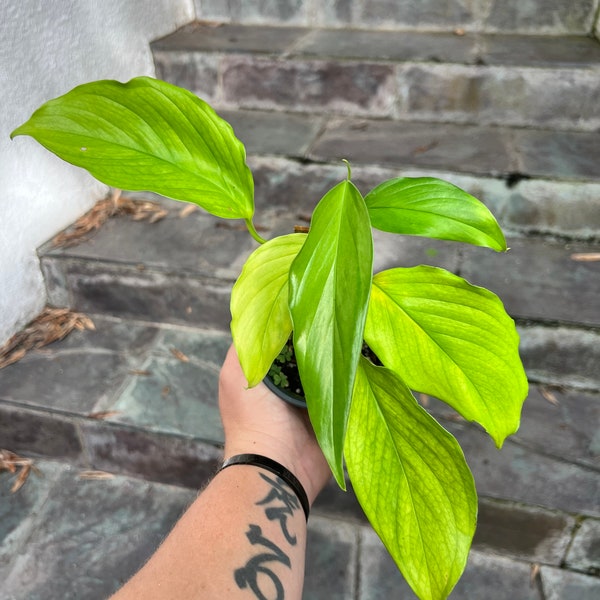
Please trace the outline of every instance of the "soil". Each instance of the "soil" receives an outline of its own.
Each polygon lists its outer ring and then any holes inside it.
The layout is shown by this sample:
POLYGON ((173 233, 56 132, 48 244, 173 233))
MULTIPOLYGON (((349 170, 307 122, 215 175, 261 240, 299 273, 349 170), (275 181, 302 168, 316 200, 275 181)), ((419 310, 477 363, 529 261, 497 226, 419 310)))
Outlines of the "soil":
MULTIPOLYGON (((299 396, 304 397, 304 392, 297 365, 292 338, 290 338, 273 364, 275 369, 281 372, 287 379, 287 386, 283 383, 276 384, 281 390, 290 391, 299 396)), ((365 342, 363 342, 362 355, 369 359, 372 363, 378 366, 382 366, 381 362, 375 354, 365 342)), ((270 372, 268 376, 273 380, 270 372)))
POLYGON ((304 397, 304 392, 297 365, 292 338, 290 338, 287 342, 282 351, 274 363, 274 367, 279 369, 283 375, 287 378, 287 386, 283 383, 277 385, 279 388, 284 390, 293 392, 299 396, 304 397))

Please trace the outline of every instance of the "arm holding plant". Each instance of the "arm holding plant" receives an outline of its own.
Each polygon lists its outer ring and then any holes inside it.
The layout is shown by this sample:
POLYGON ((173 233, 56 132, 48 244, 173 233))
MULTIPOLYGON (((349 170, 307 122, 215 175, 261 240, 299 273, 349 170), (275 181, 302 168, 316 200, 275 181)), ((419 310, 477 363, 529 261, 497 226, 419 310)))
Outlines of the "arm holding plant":
MULTIPOLYGON (((306 541, 306 519, 299 501, 292 490, 269 471, 253 465, 237 465, 219 472, 184 515, 148 563, 114 596, 114 600, 153 599, 229 598, 233 599, 270 598, 300 599, 302 595, 306 541)), ((225 431, 225 459, 241 453, 259 454, 276 461, 288 469, 301 481, 311 505, 331 474, 305 413, 282 402, 263 385, 248 389, 235 352, 231 347, 224 364, 220 380, 220 409, 225 431)))

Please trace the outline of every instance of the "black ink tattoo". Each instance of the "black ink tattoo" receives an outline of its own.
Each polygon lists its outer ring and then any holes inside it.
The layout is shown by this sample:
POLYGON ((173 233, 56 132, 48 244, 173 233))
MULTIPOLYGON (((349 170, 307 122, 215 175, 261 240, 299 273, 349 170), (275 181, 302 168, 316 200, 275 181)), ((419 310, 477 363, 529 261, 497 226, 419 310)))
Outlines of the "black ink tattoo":
POLYGON ((297 539, 295 535, 290 534, 287 525, 287 517, 293 516, 294 510, 300 509, 300 503, 296 495, 286 490, 284 481, 279 478, 272 479, 260 472, 260 477, 271 485, 271 490, 265 498, 257 503, 257 505, 263 505, 268 504, 274 501, 279 501, 284 505, 265 508, 265 514, 270 521, 279 520, 283 534, 290 545, 296 545, 297 539))
POLYGON ((250 559, 244 567, 236 570, 234 574, 236 583, 241 590, 249 586, 259 600, 271 600, 263 592, 260 587, 258 579, 260 574, 264 574, 270 579, 274 586, 276 595, 274 600, 284 600, 284 588, 278 576, 271 569, 264 565, 264 563, 275 561, 283 564, 288 567, 291 567, 290 559, 278 546, 263 536, 261 528, 259 526, 251 524, 246 535, 252 545, 261 545, 271 551, 262 553, 250 559))
MULTIPOLYGON (((246 535, 251 544, 263 546, 266 550, 250 559, 244 567, 237 569, 234 573, 236 583, 240 589, 250 588, 258 600, 284 600, 285 592, 281 581, 277 575, 266 563, 278 562, 291 569, 291 562, 289 556, 273 542, 263 536, 261 528, 257 525, 251 523, 246 535), (260 574, 266 576, 270 581, 273 587, 265 591, 265 581, 264 576, 259 579, 260 574), (266 594, 270 592, 275 592, 273 599, 266 594)), ((260 477, 269 484, 271 489, 265 497, 255 504, 262 506, 268 505, 265 509, 265 514, 270 521, 279 521, 283 535, 288 543, 292 546, 297 545, 297 536, 289 532, 288 517, 292 517, 295 511, 301 508, 298 498, 287 490, 285 482, 278 477, 272 478, 260 472, 260 477), (279 504, 273 507, 273 503, 279 504)))

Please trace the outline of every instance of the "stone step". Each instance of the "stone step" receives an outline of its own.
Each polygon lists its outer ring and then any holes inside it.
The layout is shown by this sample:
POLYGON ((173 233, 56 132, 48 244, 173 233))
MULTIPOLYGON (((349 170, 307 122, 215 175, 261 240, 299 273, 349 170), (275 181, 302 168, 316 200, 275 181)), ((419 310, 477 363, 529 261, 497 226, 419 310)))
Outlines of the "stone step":
MULTIPOLYGON (((146 557, 185 505, 217 468, 223 437, 216 400, 218 370, 230 341, 228 333, 214 329, 176 326, 92 314, 96 330, 77 331, 61 341, 26 356, 0 373, 0 439, 3 447, 36 459, 43 478, 33 472, 18 496, 9 496, 9 474, 0 475, 0 518, 0 573, 10 592, 39 590, 42 574, 61 568, 52 558, 64 550, 72 551, 73 524, 90 523, 89 506, 94 506, 93 523, 114 523, 94 529, 131 530, 131 514, 117 509, 126 496, 128 507, 134 506, 140 526, 161 504, 160 533, 143 538, 146 557), (111 479, 87 480, 78 476, 81 470, 98 470, 117 475, 111 479)), ((545 386, 532 386, 519 433, 507 440, 501 453, 479 429, 461 421, 444 405, 430 398, 425 405, 460 442, 477 481, 480 498, 479 520, 473 555, 458 597, 467 597, 492 577, 502 577, 512 593, 501 598, 524 597, 529 585, 530 563, 538 563, 557 587, 574 578, 582 585, 597 589, 598 559, 593 550, 600 522, 596 430, 599 394, 565 388, 554 391, 554 403, 549 403, 545 386)), ((348 584, 341 598, 369 598, 367 592, 384 585, 381 597, 390 597, 389 586, 405 591, 405 585, 367 524, 352 492, 342 493, 332 482, 324 491, 313 511, 312 560, 333 546, 346 557, 341 563, 353 573, 361 569, 362 595, 350 585, 357 577, 343 577, 348 584), (358 562, 354 553, 362 548, 364 553, 358 562)), ((110 577, 85 577, 84 582, 116 582, 111 578, 118 570, 114 552, 102 551, 99 556, 113 556, 110 577)), ((66 577, 52 577, 47 584, 60 591, 66 577)), ((100 536, 98 548, 115 542, 100 536)), ((67 581, 80 581, 75 573, 68 573, 67 581)), ((126 545, 128 555, 143 551, 126 545)), ((92 594, 81 589, 82 597, 99 597, 92 594)), ((126 561, 127 569, 137 569, 133 562, 126 561)))
POLYGON ((318 116, 254 111, 222 111, 221 115, 229 121, 248 150, 256 182, 256 202, 259 218, 262 211, 275 207, 306 213, 328 188, 345 175, 341 159, 351 161, 355 182, 364 194, 385 179, 401 176, 436 176, 452 182, 473 194, 487 204, 504 228, 519 234, 540 233, 583 240, 598 238, 600 222, 600 176, 595 157, 600 155, 600 136, 593 133, 487 127, 395 122, 361 119, 330 119, 318 116), (295 160, 276 158, 284 156, 295 160))
POLYGON ((487 31, 590 34, 598 22, 597 3, 593 0, 472 0, 466 2, 459 0, 422 0, 418 2, 403 0, 329 0, 325 1, 305 0, 286 0, 274 2, 253 2, 245 0, 195 0, 197 18, 213 21, 252 24, 266 24, 340 28, 360 28, 402 30, 406 29, 487 31))
MULTIPOLYGON (((180 486, 146 482, 123 474, 97 480, 81 478, 80 469, 57 461, 36 461, 41 476, 32 475, 17 494, 10 495, 11 475, 0 473, 0 577, 3 583, 2 597, 7 600, 81 598, 96 600, 107 598, 142 566, 172 528, 177 519, 195 498, 197 491, 180 486)), ((571 515, 533 507, 525 509, 515 504, 483 503, 480 509, 480 534, 486 543, 476 540, 465 573, 453 593, 452 598, 491 598, 495 600, 566 598, 585 600, 597 597, 600 579, 591 574, 598 563, 593 553, 600 519, 585 519, 575 534, 571 515), (531 578, 531 564, 534 560, 538 564, 539 576, 531 578), (565 555, 568 560, 566 568, 558 563, 565 555), (505 551, 509 543, 514 544, 513 553, 505 551)), ((307 556, 304 597, 316 600, 371 600, 375 598, 415 598, 373 531, 363 523, 340 518, 331 518, 313 510, 308 525, 307 556)))
POLYGON ((219 108, 269 110, 313 114, 354 116, 396 121, 484 125, 500 125, 594 132, 600 127, 600 42, 585 36, 543 36, 472 33, 461 35, 445 32, 403 32, 236 25, 210 26, 195 22, 152 44, 158 77, 191 90, 219 108))
MULTIPOLYGON (((241 224, 224 222, 198 210, 183 220, 178 216, 182 205, 172 201, 160 200, 171 210, 166 219, 152 225, 120 218, 112 219, 88 242, 65 248, 53 248, 50 243, 41 249, 41 262, 51 303, 57 306, 69 306, 84 312, 111 314, 120 317, 227 329, 229 322, 229 293, 244 261, 256 245, 241 224)), ((545 237, 509 236, 508 243, 511 249, 507 254, 461 244, 407 236, 400 236, 374 231, 375 251, 375 270, 426 263, 442 267, 464 276, 474 284, 488 287, 502 298, 509 313, 524 323, 569 327, 600 327, 600 280, 597 260, 592 260, 600 251, 600 243, 552 240, 545 237)), ((265 184, 264 176, 278 177, 277 201, 266 198, 268 208, 258 207, 257 225, 265 239, 290 232, 296 223, 307 224, 311 206, 321 195, 311 193, 316 188, 334 184, 325 178, 302 183, 305 172, 296 181, 276 172, 257 172, 257 188, 265 184)))
MULTIPOLYGON (((31 352, 21 361, 3 369, 0 393, 0 437, 3 446, 19 453, 66 461, 81 467, 119 472, 161 482, 196 487, 215 470, 223 439, 217 404, 218 373, 230 341, 229 333, 212 329, 121 319, 104 315, 91 315, 97 330, 77 332, 43 350, 31 352)), ((448 406, 432 398, 419 400, 459 440, 476 475, 479 492, 486 497, 557 508, 569 512, 600 516, 598 497, 598 449, 596 439, 600 407, 598 372, 588 373, 587 390, 577 388, 575 361, 584 349, 567 345, 544 360, 561 359, 572 367, 563 366, 557 387, 549 376, 544 383, 533 383, 525 405, 520 431, 508 440, 501 454, 487 436, 458 417, 448 406), (540 469, 539 480, 533 488, 529 477, 535 463, 540 469), (556 486, 556 480, 579 482, 582 487, 556 486)), ((339 510, 347 516, 359 514, 347 495, 333 502, 335 485, 322 497, 324 508, 339 510)), ((523 354, 526 364, 536 357, 525 344, 523 354)), ((521 336, 526 340, 530 330, 520 327, 521 336)), ((549 336, 548 348, 559 340, 549 336)), ((597 364, 598 356, 588 359, 590 365, 597 364)))

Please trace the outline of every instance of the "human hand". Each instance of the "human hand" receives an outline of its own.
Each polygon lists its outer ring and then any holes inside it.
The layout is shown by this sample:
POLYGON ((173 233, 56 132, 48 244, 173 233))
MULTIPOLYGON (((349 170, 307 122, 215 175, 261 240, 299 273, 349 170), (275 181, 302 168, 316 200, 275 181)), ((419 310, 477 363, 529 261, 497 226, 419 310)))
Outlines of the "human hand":
POLYGON ((316 439, 306 411, 292 406, 277 397, 262 383, 249 389, 233 344, 229 350, 220 373, 219 386, 219 406, 225 434, 225 459, 237 454, 244 453, 262 454, 280 463, 290 470, 300 481, 304 487, 311 504, 332 475, 316 439))

